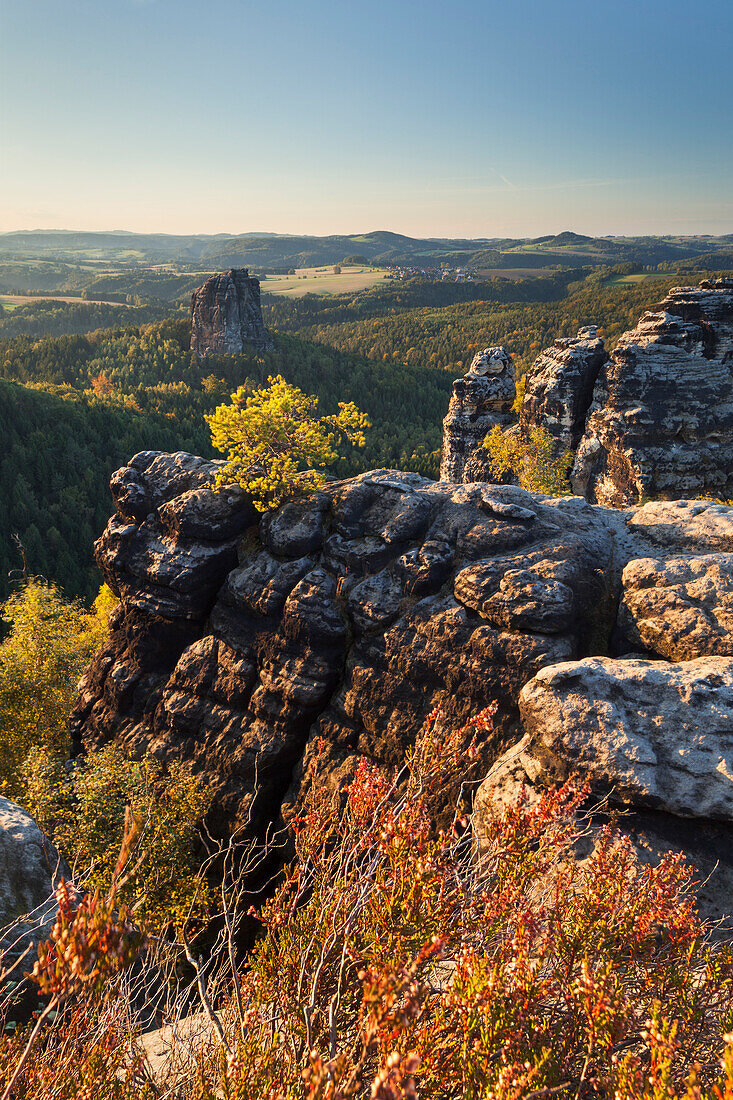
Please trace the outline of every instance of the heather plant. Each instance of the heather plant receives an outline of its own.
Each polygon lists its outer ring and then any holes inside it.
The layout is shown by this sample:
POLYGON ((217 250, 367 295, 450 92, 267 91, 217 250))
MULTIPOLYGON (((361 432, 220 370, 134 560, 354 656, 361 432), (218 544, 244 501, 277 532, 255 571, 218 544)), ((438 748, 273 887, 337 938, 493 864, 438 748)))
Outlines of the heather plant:
POLYGON ((318 398, 307 395, 278 376, 268 378, 268 386, 249 392, 245 386, 233 393, 231 405, 220 405, 206 420, 210 427, 213 446, 227 455, 225 465, 217 477, 217 485, 236 484, 249 493, 260 512, 277 506, 294 496, 316 490, 324 480, 318 468, 331 466, 339 456, 334 446, 339 437, 357 446, 365 445, 364 430, 370 426, 369 419, 352 403, 339 402, 339 414, 316 417, 318 398))
MULTIPOLYGON (((146 932, 132 920, 126 906, 119 903, 118 893, 128 875, 139 825, 129 812, 109 889, 82 894, 72 885, 62 881, 56 892, 58 911, 49 939, 38 947, 38 957, 30 973, 46 1003, 32 1025, 0 1033, 0 1074, 1 1100, 32 1100, 125 1100, 152 1095, 145 1085, 141 1090, 135 1083, 136 1058, 129 1058, 129 1038, 121 1033, 119 978, 146 945, 146 932)), ((0 985, 4 985, 8 973, 0 967, 0 985)))
POLYGON ((569 494, 568 472, 572 464, 573 456, 571 450, 557 455, 555 442, 544 426, 531 427, 524 432, 518 432, 515 428, 505 431, 498 425, 494 425, 482 444, 488 453, 491 476, 501 481, 507 474, 513 475, 523 489, 560 497, 569 494))
MULTIPOLYGON (((597 828, 585 814, 588 791, 567 785, 486 812, 477 843, 466 808, 473 767, 481 757, 475 744, 492 730, 493 707, 458 732, 445 731, 440 713, 432 713, 403 766, 392 775, 363 760, 339 799, 318 782, 318 756, 313 763, 309 797, 290 827, 295 855, 264 904, 250 908, 236 859, 225 859, 222 895, 226 930, 236 929, 248 907, 263 931, 246 960, 238 962, 228 940, 229 985, 215 987, 189 949, 205 1013, 211 1019, 211 1040, 193 1041, 181 1076, 156 1084, 157 1094, 199 1100, 344 1100, 349 1097, 397 1100, 463 1097, 467 1100, 543 1100, 552 1096, 626 1100, 731 1100, 733 1090, 733 958, 728 945, 714 941, 695 908, 691 889, 695 874, 679 856, 669 855, 656 866, 639 864, 629 840, 612 828, 597 828), (456 809, 446 817, 446 793, 456 809), (590 854, 577 859, 579 840, 590 854)), ((60 981, 74 981, 76 955, 87 959, 87 940, 79 933, 62 938, 69 918, 61 918, 55 940, 68 945, 60 981)), ((100 1096, 146 1096, 150 1085, 120 1071, 119 1092, 104 1092, 110 1081, 100 1076, 100 1096)), ((129 1037, 112 1027, 107 1054, 94 1049, 106 1073, 129 1037)), ((0 1058, 4 1081, 17 1067, 21 1041, 5 1039, 0 1058)), ((124 956, 117 914, 102 910, 116 958, 124 956)), ((55 952, 42 949, 36 975, 54 981, 55 952)), ((82 983, 103 1002, 106 986, 93 976, 82 983)), ((69 1094, 50 1088, 17 1094, 29 1099, 69 1094)), ((265 853, 252 846, 245 862, 249 870, 265 853)))
MULTIPOLYGON (((536 1098, 558 1094, 653 1097, 686 1095, 691 1073, 698 1096, 721 1080, 721 1063, 733 1006, 733 960, 728 946, 714 946, 691 898, 692 871, 679 856, 668 855, 657 867, 640 865, 628 840, 608 827, 598 834, 591 856, 579 863, 574 848, 585 828, 581 811, 587 792, 566 785, 532 802, 525 797, 489 816, 479 853, 472 847, 462 804, 448 829, 438 825, 446 789, 460 790, 473 754, 469 735, 488 731, 491 709, 460 734, 444 734, 434 713, 401 771, 393 777, 362 761, 350 786, 343 812, 316 786, 308 806, 294 824, 296 858, 272 899, 259 912, 264 932, 240 980, 241 1035, 231 1049, 220 1089, 230 1098, 307 1096, 309 1100, 367 1096, 387 1100, 399 1097, 536 1098)), ((722 1080, 730 1082, 730 1049, 722 1080)))

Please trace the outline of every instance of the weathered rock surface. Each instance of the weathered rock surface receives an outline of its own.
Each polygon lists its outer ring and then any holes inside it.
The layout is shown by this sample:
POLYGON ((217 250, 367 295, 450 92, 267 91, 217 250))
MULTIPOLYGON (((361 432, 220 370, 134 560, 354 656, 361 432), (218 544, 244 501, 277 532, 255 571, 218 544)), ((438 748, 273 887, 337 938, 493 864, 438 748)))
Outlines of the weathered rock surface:
POLYGON ((672 499, 710 495, 729 500, 733 495, 733 280, 722 279, 692 287, 673 288, 655 312, 646 313, 634 329, 621 336, 617 348, 599 372, 583 438, 578 449, 572 476, 573 491, 592 501, 613 506, 631 505, 647 499, 672 499))
POLYGON ((456 482, 484 480, 476 475, 482 471, 481 445, 486 435, 496 423, 507 427, 511 422, 511 410, 516 394, 514 371, 511 357, 504 347, 498 346, 476 353, 466 375, 454 382, 448 413, 443 422, 443 436, 440 475, 442 481, 456 482), (477 469, 466 470, 473 457, 480 463, 477 469))
POLYGON ((266 350, 274 346, 263 321, 260 302, 260 284, 258 279, 250 276, 247 269, 232 269, 225 273, 214 275, 193 292, 191 300, 192 331, 191 338, 191 350, 201 357, 211 354, 239 354, 247 345, 261 350, 266 350))
POLYGON ((629 531, 649 539, 659 547, 689 552, 733 550, 733 507, 708 500, 678 500, 671 502, 649 502, 631 513, 629 519, 629 531))
POLYGON ((719 553, 693 558, 648 558, 634 560, 627 565, 623 574, 623 590, 619 613, 619 625, 629 649, 647 650, 671 661, 684 661, 703 656, 733 657, 733 554, 719 553))
POLYGON ((592 816, 586 846, 578 847, 578 859, 588 854, 602 826, 609 820, 630 838, 641 862, 657 863, 666 852, 680 852, 697 870, 696 898, 704 916, 717 920, 733 916, 733 774, 731 770, 733 743, 733 659, 709 657, 676 663, 599 657, 543 668, 523 689, 519 701, 525 735, 495 762, 478 790, 474 804, 474 830, 479 846, 489 817, 521 794, 534 801, 543 789, 570 778, 590 782, 592 816))
POLYGON ((733 659, 707 657, 680 663, 595 657, 542 669, 521 691, 520 713, 529 742, 520 760, 530 779, 564 779, 577 772, 588 778, 598 792, 607 793, 611 802, 640 808, 661 809, 680 816, 733 820, 733 659))
POLYGON ((327 772, 345 775, 358 752, 389 765, 398 762, 428 712, 439 704, 450 722, 461 723, 496 697, 501 703, 500 737, 515 727, 520 687, 542 666, 576 657, 610 634, 614 613, 605 574, 613 571, 615 533, 602 512, 575 498, 541 499, 514 487, 436 483, 415 475, 382 470, 325 486, 324 491, 263 516, 257 528, 246 500, 205 488, 213 465, 186 455, 143 455, 113 477, 118 511, 96 546, 97 561, 121 601, 108 642, 82 680, 74 721, 77 739, 98 743, 115 737, 137 754, 149 748, 165 759, 189 759, 212 787, 220 820, 232 821, 249 811, 256 781, 260 786, 259 819, 273 820, 292 781, 289 799, 297 800, 304 758, 323 737, 327 772), (164 467, 179 491, 174 497, 157 482, 164 467), (141 507, 131 508, 132 484, 141 507))
MULTIPOLYGON (((733 498, 733 279, 704 280, 699 287, 678 287, 622 337, 609 357, 593 326, 581 329, 575 339, 561 339, 539 356, 526 376, 525 393, 516 430, 523 432, 534 426, 544 427, 556 441, 558 452, 577 449, 571 475, 572 492, 608 507, 629 507, 647 501, 712 497, 727 500, 733 498)), ((494 424, 509 427, 514 393, 507 375, 505 388, 498 384, 506 350, 488 349, 475 358, 466 377, 456 380, 443 431, 441 479, 466 482, 491 480, 491 470, 479 444, 494 424)))
POLYGON ((594 506, 579 497, 547 498, 514 487, 429 481, 415 474, 381 470, 325 485, 322 491, 259 518, 239 493, 208 488, 217 466, 191 456, 144 453, 112 478, 118 510, 96 546, 97 561, 120 600, 110 637, 83 679, 73 721, 78 745, 116 739, 137 754, 149 749, 165 761, 188 760, 214 793, 213 828, 223 831, 249 815, 259 830, 299 804, 312 781, 335 791, 349 779, 359 754, 390 768, 401 761, 427 713, 440 706, 447 724, 458 726, 493 700, 499 700, 497 729, 481 750, 486 771, 509 744, 514 756, 500 759, 482 789, 516 791, 521 781, 543 784, 580 767, 601 793, 612 788, 643 824, 637 828, 649 853, 668 835, 683 836, 683 815, 696 815, 713 852, 723 846, 730 805, 727 730, 733 730, 733 658, 727 645, 731 615, 732 510, 702 501, 651 504, 625 511, 594 506), (659 658, 708 658, 684 663, 609 658, 632 648, 659 658))
POLYGON ((54 891, 63 877, 70 881, 71 874, 67 865, 33 819, 16 804, 4 797, 0 797, 0 955, 5 966, 48 935, 57 911, 54 891))
POLYGON ((609 358, 603 340, 598 337, 594 327, 580 329, 575 338, 561 338, 539 356, 527 373, 519 423, 523 432, 533 427, 544 427, 555 441, 558 453, 576 449, 584 432, 586 419, 598 373, 609 358))

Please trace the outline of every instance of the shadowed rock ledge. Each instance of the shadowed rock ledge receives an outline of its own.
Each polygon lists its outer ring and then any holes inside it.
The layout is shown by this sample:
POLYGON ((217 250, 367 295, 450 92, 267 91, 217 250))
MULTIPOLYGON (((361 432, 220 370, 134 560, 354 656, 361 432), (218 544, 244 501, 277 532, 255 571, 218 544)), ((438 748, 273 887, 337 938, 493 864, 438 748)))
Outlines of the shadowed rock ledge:
MULTIPOLYGON (((483 746, 483 766, 497 790, 506 750, 527 783, 548 782, 563 770, 553 764, 523 700, 557 679, 555 667, 581 677, 581 743, 587 728, 589 761, 571 745, 561 759, 575 761, 604 791, 623 779, 622 750, 612 759, 609 746, 621 744, 642 704, 622 707, 620 722, 603 732, 603 702, 639 682, 638 664, 648 668, 649 708, 672 721, 694 697, 695 716, 679 720, 679 739, 702 738, 712 767, 723 752, 715 693, 681 692, 686 664, 707 656, 720 664, 721 685, 733 680, 727 625, 733 615, 731 510, 707 501, 654 504, 624 511, 593 506, 579 498, 547 498, 510 486, 433 482, 414 474, 382 469, 325 485, 323 491, 259 518, 241 492, 208 488, 217 464, 186 454, 143 452, 112 477, 116 512, 95 547, 98 564, 120 600, 109 639, 82 680, 73 719, 77 746, 117 740, 137 754, 149 748, 164 761, 187 759, 214 792, 212 826, 223 833, 251 813, 254 828, 262 828, 296 805, 312 780, 334 789, 349 777, 360 753, 389 768, 399 762, 428 712, 440 706, 446 724, 457 726, 495 699, 499 704, 497 728, 483 746), (582 680, 589 658, 604 661, 606 694, 582 680)), ((659 821, 680 820, 688 803, 677 791, 666 799, 635 794, 630 803, 659 821)), ((706 827, 728 828, 725 816, 700 804, 706 827)), ((547 700, 534 710, 547 723, 560 705, 547 700)))

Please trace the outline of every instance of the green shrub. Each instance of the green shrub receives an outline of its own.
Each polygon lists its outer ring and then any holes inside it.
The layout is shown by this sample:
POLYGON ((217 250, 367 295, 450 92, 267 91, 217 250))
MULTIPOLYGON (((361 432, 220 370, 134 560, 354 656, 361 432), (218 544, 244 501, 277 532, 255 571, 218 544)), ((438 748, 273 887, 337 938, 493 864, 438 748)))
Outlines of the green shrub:
POLYGON ((495 425, 485 439, 483 445, 488 452, 492 476, 500 481, 508 474, 512 474, 523 489, 553 496, 561 496, 570 494, 568 475, 574 457, 570 450, 556 456, 556 443, 544 427, 532 427, 523 433, 514 428, 504 432, 499 425, 495 425))
POLYGON ((54 756, 67 757, 69 750, 68 720, 82 672, 106 634, 108 614, 115 601, 109 589, 103 587, 91 613, 79 601, 66 600, 56 585, 31 577, 2 607, 1 615, 10 630, 0 646, 0 790, 9 797, 16 797, 22 792, 19 784, 20 770, 27 755, 37 747, 54 756))
POLYGON ((198 923, 210 912, 211 898, 208 882, 201 876, 197 828, 211 803, 211 794, 185 764, 174 762, 164 777, 159 763, 148 754, 140 762, 131 760, 115 744, 88 752, 67 775, 60 759, 39 748, 30 753, 23 768, 25 806, 50 833, 72 868, 74 880, 89 890, 109 890, 120 850, 128 807, 137 827, 131 858, 132 867, 118 891, 119 899, 150 927, 159 929, 166 925, 183 926, 188 920, 198 923))

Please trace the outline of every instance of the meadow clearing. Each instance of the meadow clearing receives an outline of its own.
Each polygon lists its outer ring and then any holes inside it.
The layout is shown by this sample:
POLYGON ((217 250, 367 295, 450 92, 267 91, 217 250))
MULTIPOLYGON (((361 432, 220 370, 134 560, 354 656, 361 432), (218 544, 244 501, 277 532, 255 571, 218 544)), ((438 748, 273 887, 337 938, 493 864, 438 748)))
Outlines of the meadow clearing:
POLYGON ((296 269, 295 275, 273 275, 261 276, 261 293, 294 297, 300 297, 306 294, 328 295, 343 293, 354 293, 372 286, 386 279, 389 273, 385 269, 366 266, 341 265, 341 274, 334 273, 333 266, 325 266, 296 269))

